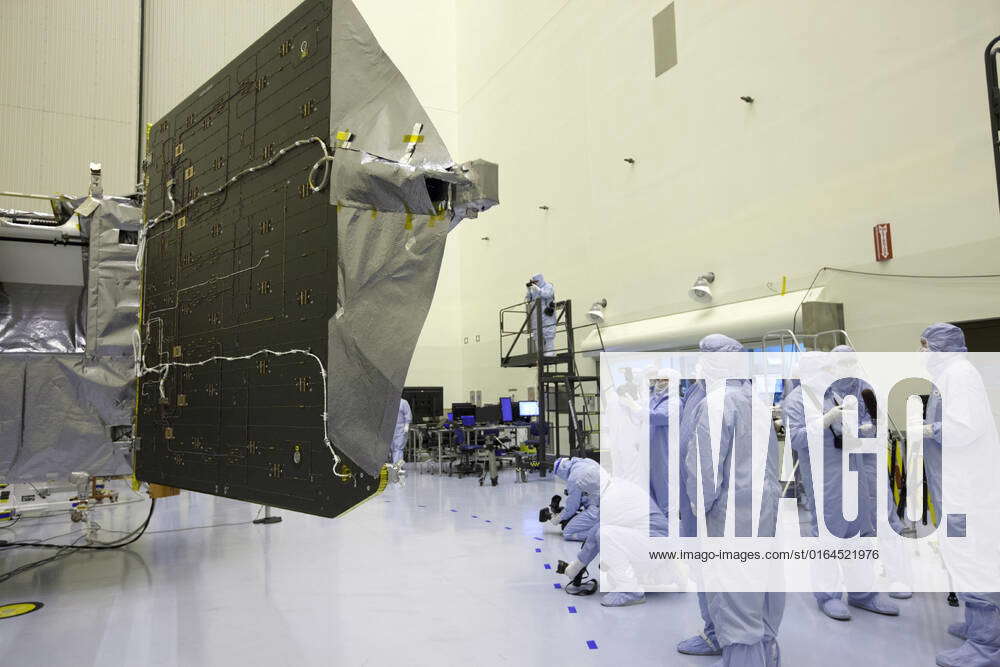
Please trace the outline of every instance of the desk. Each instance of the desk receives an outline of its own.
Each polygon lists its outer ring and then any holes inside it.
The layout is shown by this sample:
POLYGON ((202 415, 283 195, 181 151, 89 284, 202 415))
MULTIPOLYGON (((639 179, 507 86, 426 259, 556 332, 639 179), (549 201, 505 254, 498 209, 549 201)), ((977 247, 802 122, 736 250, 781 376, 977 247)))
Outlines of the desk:
POLYGON ((407 448, 408 446, 408 455, 407 459, 414 464, 414 468, 418 467, 415 465, 419 463, 419 454, 422 449, 428 437, 428 432, 429 426, 425 423, 412 423, 408 433, 407 448))
MULTIPOLYGON (((443 444, 446 434, 461 430, 466 436, 466 442, 472 444, 476 432, 489 431, 507 431, 513 433, 513 444, 510 449, 516 448, 520 438, 519 430, 528 428, 527 424, 508 424, 465 426, 455 424, 452 428, 432 427, 422 424, 411 427, 409 444, 411 448, 411 461, 417 461, 417 440, 422 438, 425 445, 430 444, 426 441, 432 436, 436 437, 437 452, 438 474, 443 470, 443 444)), ((487 456, 488 470, 492 484, 496 486, 498 479, 497 462, 496 458, 495 445, 492 443, 485 447, 487 456)))
POLYGON ((436 435, 437 445, 437 452, 438 472, 440 472, 443 466, 443 445, 444 435, 453 431, 449 429, 438 427, 434 427, 428 424, 413 424, 410 429, 408 439, 408 446, 410 453, 409 460, 414 464, 414 469, 421 470, 416 464, 419 463, 419 454, 422 449, 429 449, 429 440, 432 435, 436 435))
POLYGON ((443 466, 443 437, 445 433, 450 432, 450 429, 440 428, 434 428, 432 429, 428 429, 428 433, 432 433, 436 434, 437 441, 438 463, 438 473, 440 476, 443 466))
MULTIPOLYGON (((517 447, 518 435, 518 428, 524 428, 524 425, 512 424, 496 424, 494 425, 458 426, 466 435, 466 443, 472 442, 477 431, 507 431, 513 433, 513 445, 508 449, 513 449, 517 447)), ((491 485, 498 486, 498 474, 495 447, 492 443, 488 443, 485 448, 487 453, 488 471, 490 477, 491 485)), ((480 483, 481 485, 486 475, 480 476, 480 483)))

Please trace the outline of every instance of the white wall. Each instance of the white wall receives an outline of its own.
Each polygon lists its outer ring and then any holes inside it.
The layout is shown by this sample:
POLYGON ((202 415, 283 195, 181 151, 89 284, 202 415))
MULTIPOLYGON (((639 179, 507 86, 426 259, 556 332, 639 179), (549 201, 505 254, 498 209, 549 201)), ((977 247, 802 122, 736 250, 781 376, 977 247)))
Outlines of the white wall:
MULTIPOLYGON (((461 162, 472 157, 460 152, 458 128, 457 95, 455 0, 423 0, 401 3, 394 0, 354 0, 382 46, 411 85, 456 161, 461 162)), ((462 309, 460 300, 461 254, 459 244, 452 235, 447 245, 434 300, 418 342, 406 382, 410 386, 443 386, 445 405, 463 400, 463 369, 460 344, 462 309)))
MULTIPOLYGON (((146 65, 144 120, 153 123, 299 4, 300 0, 147 0, 146 65)), ((402 3, 391 0, 354 0, 382 46, 412 86, 456 160, 458 147, 456 45, 454 0, 424 0, 402 3)), ((459 272, 459 247, 453 242, 448 244, 435 299, 407 377, 408 386, 445 386, 447 403, 460 399, 462 365, 456 354, 460 335, 459 272)))
MULTIPOLYGON (((465 385, 495 396, 531 376, 497 367, 496 311, 520 298, 526 277, 540 270, 556 284, 559 298, 572 298, 579 314, 596 298, 607 297, 609 325, 694 309, 685 293, 699 272, 716 271, 716 304, 771 294, 767 286, 789 276, 789 289, 804 289, 823 265, 905 273, 995 273, 1000 220, 990 144, 982 53, 1000 25, 1000 4, 994 1, 878 0, 865 4, 775 0, 676 1, 679 64, 654 79, 651 18, 668 4, 663 0, 507 0, 457 3, 459 135, 463 157, 481 156, 501 164, 501 206, 460 232, 463 336, 481 335, 481 343, 464 346, 465 385), (893 223, 896 260, 875 267, 871 226, 886 221, 893 223), (751 107, 739 99, 742 94, 757 99, 751 107)), ((922 324, 932 320, 1000 316, 998 282, 973 290, 941 281, 837 280, 828 291, 845 302, 848 323, 861 349, 913 349, 922 324)))
POLYGON ((146 0, 144 111, 144 123, 156 122, 220 69, 301 3, 301 0, 178 0, 146 0))
MULTIPOLYGON (((85 195, 89 184, 89 162, 102 162, 106 193, 129 193, 134 188, 137 150, 138 26, 138 3, 133 0, 6 0, 0 3, 0 25, 4 25, 0 56, 0 191, 55 194, 85 195)), ((57 284, 82 284, 79 250, 0 241, 0 280, 57 284)), ((50 205, 43 201, 0 197, 0 207, 47 211, 50 205)))

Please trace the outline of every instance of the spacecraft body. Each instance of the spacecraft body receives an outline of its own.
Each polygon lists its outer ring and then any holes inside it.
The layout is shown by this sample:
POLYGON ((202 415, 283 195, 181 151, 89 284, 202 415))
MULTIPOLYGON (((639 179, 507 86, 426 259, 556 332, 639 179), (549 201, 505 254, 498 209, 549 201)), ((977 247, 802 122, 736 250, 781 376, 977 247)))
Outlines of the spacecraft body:
POLYGON ((0 211, 0 237, 8 241, 81 245, 84 286, 0 283, 0 474, 6 482, 41 480, 54 476, 62 480, 72 471, 89 471, 98 476, 131 474, 130 450, 134 407, 135 368, 132 342, 137 323, 139 280, 135 265, 141 210, 132 199, 96 196, 56 202, 57 215, 17 211, 0 211))

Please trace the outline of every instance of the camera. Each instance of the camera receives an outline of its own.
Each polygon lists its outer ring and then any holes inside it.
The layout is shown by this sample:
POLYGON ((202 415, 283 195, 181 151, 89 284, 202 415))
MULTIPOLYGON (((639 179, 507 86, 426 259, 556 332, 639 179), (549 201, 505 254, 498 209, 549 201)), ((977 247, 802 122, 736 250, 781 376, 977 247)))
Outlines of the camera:
POLYGON ((557 515, 562 512, 564 508, 561 505, 561 501, 562 497, 559 495, 554 495, 551 500, 549 506, 543 507, 539 512, 539 522, 544 523, 550 521, 554 515, 557 515))

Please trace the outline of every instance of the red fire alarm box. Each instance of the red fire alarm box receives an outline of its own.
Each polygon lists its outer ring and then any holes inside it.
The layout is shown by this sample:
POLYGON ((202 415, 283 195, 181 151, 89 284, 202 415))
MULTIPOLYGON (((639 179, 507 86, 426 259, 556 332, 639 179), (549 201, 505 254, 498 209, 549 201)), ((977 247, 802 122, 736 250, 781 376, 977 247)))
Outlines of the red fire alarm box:
POLYGON ((891 230, 890 223, 876 224, 873 229, 875 249, 875 258, 877 262, 886 261, 893 258, 893 251, 891 230))

